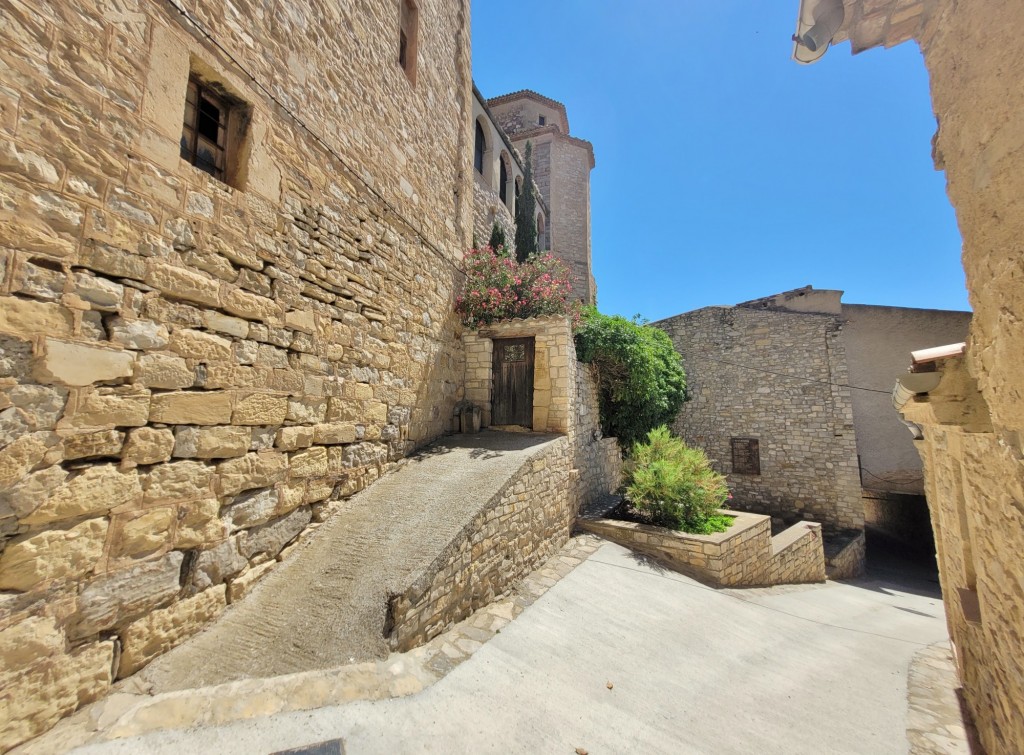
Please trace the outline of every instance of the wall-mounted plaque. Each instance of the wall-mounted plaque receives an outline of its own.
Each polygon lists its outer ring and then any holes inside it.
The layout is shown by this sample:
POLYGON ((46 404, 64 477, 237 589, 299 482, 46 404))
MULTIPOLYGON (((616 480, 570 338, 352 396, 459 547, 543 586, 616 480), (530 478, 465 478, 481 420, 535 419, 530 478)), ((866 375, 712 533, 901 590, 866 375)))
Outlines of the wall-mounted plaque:
POLYGON ((737 474, 760 475, 759 440, 754 438, 731 438, 732 460, 732 473, 737 474))

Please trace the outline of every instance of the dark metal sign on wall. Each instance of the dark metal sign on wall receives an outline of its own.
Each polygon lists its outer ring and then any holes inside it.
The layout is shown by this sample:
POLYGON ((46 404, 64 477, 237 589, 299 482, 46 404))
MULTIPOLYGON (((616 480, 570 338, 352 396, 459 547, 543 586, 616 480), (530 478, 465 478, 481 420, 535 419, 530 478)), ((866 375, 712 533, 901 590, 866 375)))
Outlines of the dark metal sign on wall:
POLYGON ((731 438, 732 458, 732 473, 737 474, 760 475, 759 440, 754 438, 731 438))

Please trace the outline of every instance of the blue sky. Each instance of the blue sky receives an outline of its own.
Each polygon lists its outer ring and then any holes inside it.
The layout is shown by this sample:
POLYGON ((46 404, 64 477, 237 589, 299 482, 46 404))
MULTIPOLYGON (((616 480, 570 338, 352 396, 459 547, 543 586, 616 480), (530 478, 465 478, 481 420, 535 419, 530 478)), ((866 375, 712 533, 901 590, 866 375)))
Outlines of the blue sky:
POLYGON ((932 167, 931 140, 935 128, 922 56, 913 43, 851 56, 848 42, 834 47, 814 66, 799 66, 789 58, 798 0, 634 0, 630 3, 574 0, 475 0, 472 4, 474 79, 487 98, 528 87, 566 104, 573 134, 594 143, 597 167, 592 173, 592 249, 601 311, 654 319, 712 304, 731 304, 806 285, 845 290, 845 302, 945 309, 968 309, 960 258, 961 241, 942 175, 932 167))

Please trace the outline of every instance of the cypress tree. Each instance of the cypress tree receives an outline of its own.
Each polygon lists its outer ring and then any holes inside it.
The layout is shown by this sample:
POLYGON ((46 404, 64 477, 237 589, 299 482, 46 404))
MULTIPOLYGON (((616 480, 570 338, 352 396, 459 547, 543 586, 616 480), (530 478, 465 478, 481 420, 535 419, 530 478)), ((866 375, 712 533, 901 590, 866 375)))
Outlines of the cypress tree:
POLYGON ((536 201, 533 191, 532 168, 532 143, 528 141, 525 150, 525 167, 523 181, 523 188, 518 200, 516 208, 516 230, 515 241, 517 261, 523 262, 529 257, 537 252, 536 201))
POLYGON ((504 250, 507 246, 507 242, 505 232, 502 226, 497 221, 496 220, 493 225, 489 242, 489 246, 497 253, 500 249, 504 250))

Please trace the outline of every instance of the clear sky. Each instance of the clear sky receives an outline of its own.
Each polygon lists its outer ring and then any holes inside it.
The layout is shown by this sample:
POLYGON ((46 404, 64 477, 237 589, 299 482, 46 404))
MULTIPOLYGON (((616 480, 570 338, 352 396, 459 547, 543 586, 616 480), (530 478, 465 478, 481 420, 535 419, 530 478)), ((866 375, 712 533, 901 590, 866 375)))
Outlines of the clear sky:
POLYGON ((849 42, 835 46, 814 66, 800 66, 789 58, 799 0, 519 0, 515 2, 472 1, 474 79, 486 98, 527 87, 566 104, 573 135, 593 142, 597 163, 592 175, 592 249, 601 311, 657 319, 711 304, 731 304, 806 285, 845 290, 845 302, 945 309, 968 309, 960 258, 961 241, 942 175, 933 168, 930 142, 936 127, 922 57, 915 43, 851 56, 849 42))

